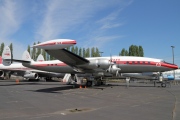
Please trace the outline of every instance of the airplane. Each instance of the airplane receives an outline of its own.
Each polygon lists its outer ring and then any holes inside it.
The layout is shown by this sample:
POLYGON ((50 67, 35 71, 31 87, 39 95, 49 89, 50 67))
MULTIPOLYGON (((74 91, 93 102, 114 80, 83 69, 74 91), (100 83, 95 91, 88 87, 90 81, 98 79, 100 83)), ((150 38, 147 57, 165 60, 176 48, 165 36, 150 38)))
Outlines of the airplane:
MULTIPOLYGON (((75 54, 71 52, 64 48, 77 44, 75 40, 67 39, 54 39, 56 40, 52 40, 40 43, 33 46, 33 48, 37 48, 44 49, 48 54, 59 60, 36 62, 32 61, 29 57, 30 56, 28 52, 26 50, 23 54, 23 58, 22 60, 12 59, 11 56, 11 50, 6 47, 3 52, 3 64, 8 65, 9 65, 14 61, 18 62, 22 62, 22 65, 31 68, 46 71, 62 73, 70 73, 73 80, 76 81, 75 73, 76 74, 92 74, 92 76, 99 77, 96 79, 102 78, 102 77, 107 75, 120 76, 121 73, 133 73, 154 72, 161 72, 178 69, 178 66, 174 64, 168 63, 161 59, 151 58, 145 57, 123 56, 98 57, 96 57, 84 58, 75 54)), ((91 80, 87 80, 87 85, 89 86, 93 85, 91 80)))
MULTIPOLYGON (((46 80, 50 80, 52 77, 56 77, 60 78, 64 77, 65 74, 61 73, 49 72, 45 71, 37 70, 31 68, 25 67, 20 63, 16 63, 12 64, 9 66, 4 66, 2 63, 2 59, 0 56, 0 78, 3 79, 4 79, 5 75, 8 74, 9 79, 11 75, 12 74, 16 76, 21 76, 25 78, 26 79, 30 80, 34 79, 35 80, 39 80, 40 77, 45 77, 46 80)), ((44 61, 44 59, 42 55, 40 54, 37 59, 38 62, 40 62, 44 61)))

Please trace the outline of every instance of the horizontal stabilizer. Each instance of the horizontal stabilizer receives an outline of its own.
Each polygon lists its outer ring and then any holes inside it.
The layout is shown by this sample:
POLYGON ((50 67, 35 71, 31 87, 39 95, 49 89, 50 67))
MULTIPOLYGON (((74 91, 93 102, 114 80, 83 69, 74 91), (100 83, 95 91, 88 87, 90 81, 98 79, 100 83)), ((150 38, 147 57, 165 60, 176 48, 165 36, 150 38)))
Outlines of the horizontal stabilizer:
POLYGON ((52 40, 40 43, 33 46, 33 48, 38 48, 47 50, 51 49, 49 50, 56 49, 61 49, 66 48, 72 46, 76 44, 76 41, 75 40, 67 39, 54 39, 56 40, 52 40))

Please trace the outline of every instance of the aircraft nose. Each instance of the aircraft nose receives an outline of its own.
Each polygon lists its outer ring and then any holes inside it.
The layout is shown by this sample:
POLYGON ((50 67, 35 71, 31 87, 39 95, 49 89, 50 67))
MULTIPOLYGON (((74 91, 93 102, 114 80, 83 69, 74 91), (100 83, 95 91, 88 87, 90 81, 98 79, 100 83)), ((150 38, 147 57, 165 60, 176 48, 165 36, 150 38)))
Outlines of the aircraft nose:
POLYGON ((175 64, 170 64, 169 67, 173 69, 178 69, 179 67, 175 64))
POLYGON ((179 68, 177 64, 176 66, 174 63, 174 68, 177 69, 179 68))

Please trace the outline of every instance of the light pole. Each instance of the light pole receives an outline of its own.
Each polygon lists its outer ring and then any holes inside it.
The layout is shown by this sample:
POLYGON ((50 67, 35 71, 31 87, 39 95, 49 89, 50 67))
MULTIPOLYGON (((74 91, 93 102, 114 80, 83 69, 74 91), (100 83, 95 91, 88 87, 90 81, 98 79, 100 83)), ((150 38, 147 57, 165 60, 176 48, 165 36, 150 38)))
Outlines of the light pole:
POLYGON ((98 52, 101 54, 101 58, 102 57, 102 53, 104 52, 98 52))
MULTIPOLYGON (((173 61, 173 65, 174 63, 174 50, 175 46, 171 46, 172 48, 173 61)), ((175 79, 175 69, 173 72, 174 76, 174 81, 175 79)))
POLYGON ((172 47, 172 51, 173 59, 173 65, 174 63, 174 50, 175 46, 170 46, 172 47))

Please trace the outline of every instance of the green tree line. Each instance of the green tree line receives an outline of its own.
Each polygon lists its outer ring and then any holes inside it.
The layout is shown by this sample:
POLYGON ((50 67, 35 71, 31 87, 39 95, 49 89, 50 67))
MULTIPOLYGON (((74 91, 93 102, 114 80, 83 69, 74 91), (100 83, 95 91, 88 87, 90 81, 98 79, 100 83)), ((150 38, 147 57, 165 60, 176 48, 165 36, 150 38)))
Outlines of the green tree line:
POLYGON ((142 46, 132 45, 129 47, 129 50, 126 50, 124 47, 119 54, 119 56, 139 56, 144 57, 144 51, 142 46))

